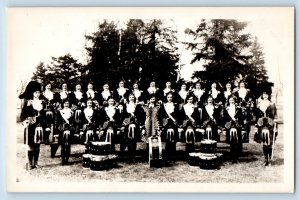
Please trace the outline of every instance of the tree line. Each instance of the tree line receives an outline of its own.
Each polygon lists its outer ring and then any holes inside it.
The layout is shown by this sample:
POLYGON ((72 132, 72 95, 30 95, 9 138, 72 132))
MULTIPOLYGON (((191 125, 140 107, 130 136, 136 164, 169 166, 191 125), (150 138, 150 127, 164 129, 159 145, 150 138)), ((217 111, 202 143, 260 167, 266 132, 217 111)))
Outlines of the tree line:
MULTIPOLYGON (((183 80, 178 80, 179 58, 177 31, 170 23, 171 21, 156 19, 149 20, 131 19, 126 22, 125 28, 120 28, 118 22, 105 20, 99 23, 96 31, 85 35, 86 44, 85 49, 87 53, 87 64, 81 64, 69 54, 58 57, 52 57, 52 62, 46 66, 42 61, 37 67, 32 78, 41 80, 42 84, 46 82, 51 82, 53 86, 59 88, 60 83, 67 82, 72 86, 77 82, 81 82, 84 86, 89 82, 93 82, 96 90, 105 83, 110 83, 115 86, 119 80, 123 79, 127 81, 127 85, 132 85, 133 82, 139 82, 141 88, 147 87, 150 81, 154 80, 161 88, 167 80, 179 82, 183 80)), ((252 37, 250 33, 243 33, 248 23, 235 20, 219 19, 208 20, 202 19, 195 29, 186 28, 185 33, 192 40, 180 42, 186 46, 186 50, 193 52, 193 57, 190 63, 193 64, 198 61, 203 62, 204 71, 195 71, 192 78, 200 79, 203 83, 217 82, 224 86, 228 81, 238 81, 242 79, 247 82, 250 89, 257 89, 257 85, 268 81, 268 76, 265 66, 263 50, 256 37, 252 37)))

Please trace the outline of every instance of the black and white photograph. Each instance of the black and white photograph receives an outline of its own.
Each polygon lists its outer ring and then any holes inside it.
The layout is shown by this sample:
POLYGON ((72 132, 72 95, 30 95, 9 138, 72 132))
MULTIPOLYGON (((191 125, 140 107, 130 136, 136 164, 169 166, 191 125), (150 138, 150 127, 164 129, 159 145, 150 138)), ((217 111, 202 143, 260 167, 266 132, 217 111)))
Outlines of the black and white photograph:
POLYGON ((14 192, 214 192, 289 193, 294 192, 294 114, 294 60, 294 7, 135 7, 61 8, 24 7, 7 9, 7 82, 8 122, 6 155, 7 161, 7 191, 14 192))

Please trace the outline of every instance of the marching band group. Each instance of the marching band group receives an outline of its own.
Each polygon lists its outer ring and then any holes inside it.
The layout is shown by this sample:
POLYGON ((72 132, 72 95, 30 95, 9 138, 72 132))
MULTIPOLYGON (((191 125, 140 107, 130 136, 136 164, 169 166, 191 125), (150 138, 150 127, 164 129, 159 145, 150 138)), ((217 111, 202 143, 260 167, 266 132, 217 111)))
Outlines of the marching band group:
POLYGON ((28 164, 30 169, 37 168, 41 143, 51 144, 51 158, 55 157, 57 149, 61 146, 62 165, 67 164, 71 153, 71 144, 78 142, 84 144, 88 153, 90 141, 105 141, 111 143, 111 151, 115 151, 115 144, 120 142, 120 155, 128 146, 128 154, 130 159, 134 158, 137 142, 142 141, 148 143, 149 136, 159 136, 165 144, 166 160, 173 162, 173 157, 176 152, 176 142, 186 143, 186 153, 194 151, 195 141, 210 140, 220 141, 220 135, 224 133, 227 142, 230 146, 231 157, 233 162, 237 162, 242 150, 242 143, 249 143, 249 134, 251 125, 256 123, 257 131, 254 138, 256 142, 263 143, 263 149, 265 157, 265 165, 269 165, 275 136, 277 133, 275 120, 276 116, 276 107, 270 99, 270 93, 264 92, 257 100, 250 90, 246 88, 244 82, 240 82, 238 88, 233 88, 232 83, 227 83, 225 92, 219 90, 216 83, 212 83, 209 88, 204 88, 202 83, 198 82, 188 89, 187 84, 183 83, 178 91, 172 88, 172 82, 167 82, 164 89, 157 88, 153 80, 145 91, 141 90, 138 83, 134 83, 131 89, 125 87, 125 83, 122 79, 115 91, 110 90, 109 84, 104 84, 102 91, 98 92, 93 89, 93 84, 89 83, 84 91, 81 85, 77 84, 74 91, 69 91, 67 83, 63 83, 59 92, 52 92, 51 83, 46 84, 43 91, 40 83, 32 81, 28 84, 23 94, 19 96, 24 102, 21 117, 25 126, 25 143, 27 147, 28 164))

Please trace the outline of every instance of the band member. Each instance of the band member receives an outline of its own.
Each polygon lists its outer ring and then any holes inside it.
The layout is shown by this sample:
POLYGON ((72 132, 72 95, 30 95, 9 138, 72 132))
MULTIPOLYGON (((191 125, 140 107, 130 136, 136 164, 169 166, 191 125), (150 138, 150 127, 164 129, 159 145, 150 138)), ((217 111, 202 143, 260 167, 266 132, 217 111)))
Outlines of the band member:
POLYGON ((243 118, 242 133, 242 139, 243 143, 249 143, 249 136, 251 127, 250 125, 252 118, 252 108, 248 107, 250 106, 245 103, 247 102, 242 102, 240 106, 241 108, 243 118))
POLYGON ((258 121, 257 122, 258 131, 255 135, 254 140, 259 143, 263 143, 263 150, 265 158, 264 166, 271 166, 272 157, 273 151, 273 147, 277 134, 278 134, 277 121, 276 116, 277 118, 276 108, 275 104, 270 100, 270 92, 263 92, 262 96, 258 99, 257 109, 257 113, 256 113, 258 121))
POLYGON ((149 137, 154 136, 159 136, 160 138, 161 133, 159 119, 158 113, 159 115, 160 106, 157 102, 156 100, 157 98, 155 94, 152 94, 149 99, 147 104, 143 105, 144 117, 145 121, 144 122, 144 126, 142 127, 141 138, 142 141, 147 143, 146 152, 147 154, 149 150, 149 137))
POLYGON ((103 107, 107 106, 107 103, 108 99, 114 95, 112 91, 110 91, 108 83, 105 83, 103 86, 103 90, 100 94, 100 106, 105 106, 103 107))
POLYGON ((120 153, 122 153, 126 148, 128 145, 128 150, 129 162, 135 162, 134 156, 136 151, 137 143, 141 138, 140 139, 141 127, 142 123, 145 119, 144 118, 144 112, 142 107, 141 104, 137 104, 136 98, 135 98, 134 94, 129 94, 128 98, 127 103, 124 104, 124 112, 122 128, 124 134, 120 145, 120 153))
POLYGON ((210 95, 207 100, 207 104, 203 107, 202 112, 202 126, 205 130, 208 126, 211 128, 209 132, 206 131, 204 139, 210 139, 214 140, 219 141, 218 127, 218 123, 220 119, 220 107, 215 107, 213 103, 213 99, 210 95))
POLYGON ((59 144, 61 145, 61 149, 62 165, 67 165, 68 163, 71 152, 71 148, 72 138, 74 134, 74 113, 72 109, 70 107, 70 101, 66 98, 63 102, 63 106, 61 110, 59 110, 57 118, 57 123, 58 127, 57 127, 59 134, 59 143, 57 146, 53 146, 52 152, 54 157, 57 150, 59 144))
POLYGON ((80 132, 83 127, 83 123, 84 117, 83 110, 86 105, 85 100, 84 94, 81 89, 81 86, 78 82, 75 87, 75 91, 74 91, 72 96, 74 104, 73 108, 74 110, 74 123, 75 129, 74 136, 74 140, 79 140, 80 134, 80 132))
POLYGON ((117 138, 120 134, 119 126, 120 128, 121 126, 121 120, 122 122, 120 110, 116 107, 116 103, 113 97, 111 95, 107 100, 107 106, 103 107, 100 111, 99 116, 100 114, 100 133, 101 139, 103 139, 107 142, 111 142, 111 151, 114 152, 115 150, 115 145, 118 138, 117 138))
POLYGON ((186 102, 183 107, 180 114, 181 120, 182 129, 180 129, 179 136, 182 141, 182 137, 184 139, 183 140, 186 144, 186 152, 189 153, 193 151, 194 151, 195 136, 196 134, 200 135, 200 131, 198 134, 198 129, 200 125, 200 119, 199 112, 197 106, 195 106, 195 98, 193 94, 189 94, 186 99, 186 102), (184 134, 184 136, 181 135, 184 134))
POLYGON ((51 87, 51 83, 46 83, 45 86, 45 90, 43 93, 46 105, 45 108, 45 132, 44 136, 45 144, 47 144, 51 141, 52 143, 53 139, 54 129, 55 119, 57 107, 58 97, 56 93, 52 92, 51 87))
POLYGON ((144 100, 145 95, 143 91, 139 89, 139 87, 138 83, 135 83, 133 84, 132 95, 133 93, 136 99, 136 103, 139 103, 144 104, 145 100, 145 98, 144 100))
POLYGON ((27 157, 26 164, 26 169, 33 169, 38 167, 38 162, 40 150, 40 144, 42 143, 43 139, 44 114, 45 102, 40 98, 41 92, 41 84, 35 81, 28 82, 28 84, 23 94, 19 96, 20 99, 24 99, 24 105, 22 109, 21 115, 21 119, 23 122, 25 128, 24 135, 24 144, 26 144, 26 150, 27 148, 26 157, 27 157))
POLYGON ((142 141, 148 143, 148 138, 151 136, 160 134, 160 125, 158 115, 160 106, 157 104, 156 97, 155 95, 152 95, 148 101, 149 101, 149 103, 144 105, 143 108, 143 109, 145 113, 145 118, 144 127, 145 127, 142 131, 142 141))
POLYGON ((63 103, 62 102, 66 100, 67 98, 70 104, 70 106, 71 108, 73 104, 73 100, 74 98, 72 96, 72 92, 68 90, 68 86, 67 83, 63 83, 61 87, 61 92, 60 90, 58 97, 59 95, 59 101, 60 105, 59 109, 62 109, 63 105, 62 105, 63 103))
POLYGON ((204 88, 201 87, 201 83, 199 82, 198 81, 195 85, 195 87, 192 91, 192 92, 196 98, 198 107, 203 107, 207 98, 208 98, 208 96, 204 88))
POLYGON ((116 95, 116 100, 117 102, 122 104, 127 102, 123 102, 127 100, 126 99, 129 93, 129 89, 127 88, 125 88, 125 84, 123 80, 122 79, 119 83, 119 87, 117 88, 115 93, 116 95))
POLYGON ((235 96, 239 97, 238 98, 238 102, 236 103, 239 103, 240 106, 242 102, 245 102, 247 105, 251 99, 252 100, 251 96, 250 91, 249 89, 246 89, 245 85, 245 81, 244 83, 243 81, 239 83, 239 88, 237 92, 236 90, 235 96))
POLYGON ((174 103, 173 100, 173 93, 170 91, 166 96, 166 102, 162 104, 161 108, 160 109, 159 115, 162 126, 162 133, 163 139, 166 143, 165 142, 166 160, 171 164, 172 164, 174 160, 174 156, 176 152, 176 143, 178 139, 178 119, 179 109, 178 104, 174 103))
POLYGON ((151 98, 154 94, 157 98, 159 94, 159 89, 160 88, 156 87, 156 85, 155 81, 151 81, 153 82, 150 82, 150 85, 147 90, 146 95, 146 99, 149 100, 150 98, 150 96, 151 98))
POLYGON ((239 84, 239 88, 235 94, 238 98, 238 103, 242 110, 243 115, 244 119, 243 132, 243 141, 245 142, 249 142, 250 124, 252 116, 252 113, 254 113, 254 103, 252 95, 249 89, 246 89, 245 84, 245 82, 241 81, 239 84))
POLYGON ((166 99, 167 94, 171 92, 174 93, 175 91, 173 88, 172 90, 171 83, 172 82, 168 81, 166 83, 166 87, 162 90, 162 94, 160 96, 161 99, 166 99))
POLYGON ((242 141, 241 130, 243 122, 243 117, 241 109, 236 104, 236 97, 234 96, 230 96, 228 100, 229 101, 224 113, 224 118, 223 118, 225 126, 226 132, 226 140, 230 145, 230 151, 233 163, 237 163, 239 155, 242 153, 242 141))
POLYGON ((213 99, 215 105, 218 104, 222 104, 222 100, 221 93, 217 88, 217 86, 216 82, 213 82, 211 85, 211 89, 208 93, 213 99))
POLYGON ((182 83, 180 90, 178 92, 178 103, 181 104, 182 107, 186 99, 189 92, 188 92, 186 83, 182 83))
POLYGON ((231 95, 232 97, 233 92, 231 83, 229 82, 227 83, 226 84, 226 89, 223 93, 223 105, 228 106, 224 104, 226 104, 227 101, 228 103, 228 99, 231 95))
POLYGON ((79 108, 81 109, 86 106, 85 105, 84 95, 82 91, 81 85, 78 82, 75 87, 75 91, 73 92, 74 104, 76 105, 76 109, 79 108))
POLYGON ((232 89, 233 87, 232 92, 232 93, 236 93, 239 89, 239 81, 238 80, 234 80, 234 83, 232 89))
POLYGON ((52 108, 57 101, 58 99, 57 100, 57 96, 52 90, 51 82, 50 84, 49 82, 45 84, 45 89, 43 93, 43 95, 46 101, 46 105, 52 108))
POLYGON ((84 94, 84 102, 88 101, 86 100, 88 99, 92 99, 93 102, 96 106, 97 102, 98 104, 101 98, 99 96, 98 92, 94 90, 93 85, 91 82, 90 83, 89 82, 87 86, 87 90, 84 94))
MULTIPOLYGON (((93 105, 93 101, 92 99, 88 99, 86 103, 87 107, 83 110, 84 119, 83 120, 83 128, 81 133, 85 134, 81 136, 83 141, 83 142, 86 146, 85 152, 88 153, 89 151, 89 142, 93 140, 96 135, 95 135, 98 124, 97 123, 97 119, 98 115, 97 110, 95 110, 93 105)), ((99 139, 100 141, 100 138, 96 138, 99 139)), ((97 137, 99 137, 98 135, 97 137)))

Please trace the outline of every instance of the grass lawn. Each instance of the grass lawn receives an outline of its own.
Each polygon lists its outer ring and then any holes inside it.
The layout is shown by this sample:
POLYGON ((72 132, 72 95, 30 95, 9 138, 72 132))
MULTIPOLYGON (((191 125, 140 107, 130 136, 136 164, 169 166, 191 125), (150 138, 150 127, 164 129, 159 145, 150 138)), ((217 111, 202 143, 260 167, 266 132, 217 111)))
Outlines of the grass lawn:
POLYGON ((223 163, 218 170, 204 170, 194 166, 189 166, 187 162, 184 158, 184 144, 177 143, 177 155, 175 164, 172 166, 165 166, 161 168, 150 168, 147 160, 142 155, 144 154, 145 144, 139 143, 138 148, 137 163, 127 163, 126 157, 121 157, 116 167, 108 170, 100 171, 92 171, 82 167, 82 155, 85 146, 77 144, 72 146, 71 152, 70 165, 65 166, 61 166, 60 147, 55 158, 50 158, 50 145, 41 145, 41 150, 39 164, 40 168, 28 171, 25 170, 25 146, 23 143, 23 132, 22 125, 18 123, 17 144, 17 181, 20 182, 30 180, 56 182, 68 181, 83 182, 111 181, 124 182, 182 182, 205 183, 255 183, 268 182, 270 183, 283 182, 284 159, 283 154, 283 136, 282 129, 283 124, 279 125, 279 133, 275 147, 273 163, 272 167, 263 167, 264 158, 261 144, 258 144, 253 141, 253 131, 251 131, 250 138, 250 143, 243 145, 243 154, 237 164, 232 164, 229 158, 229 146, 224 143, 218 143, 218 152, 223 153, 223 163))

